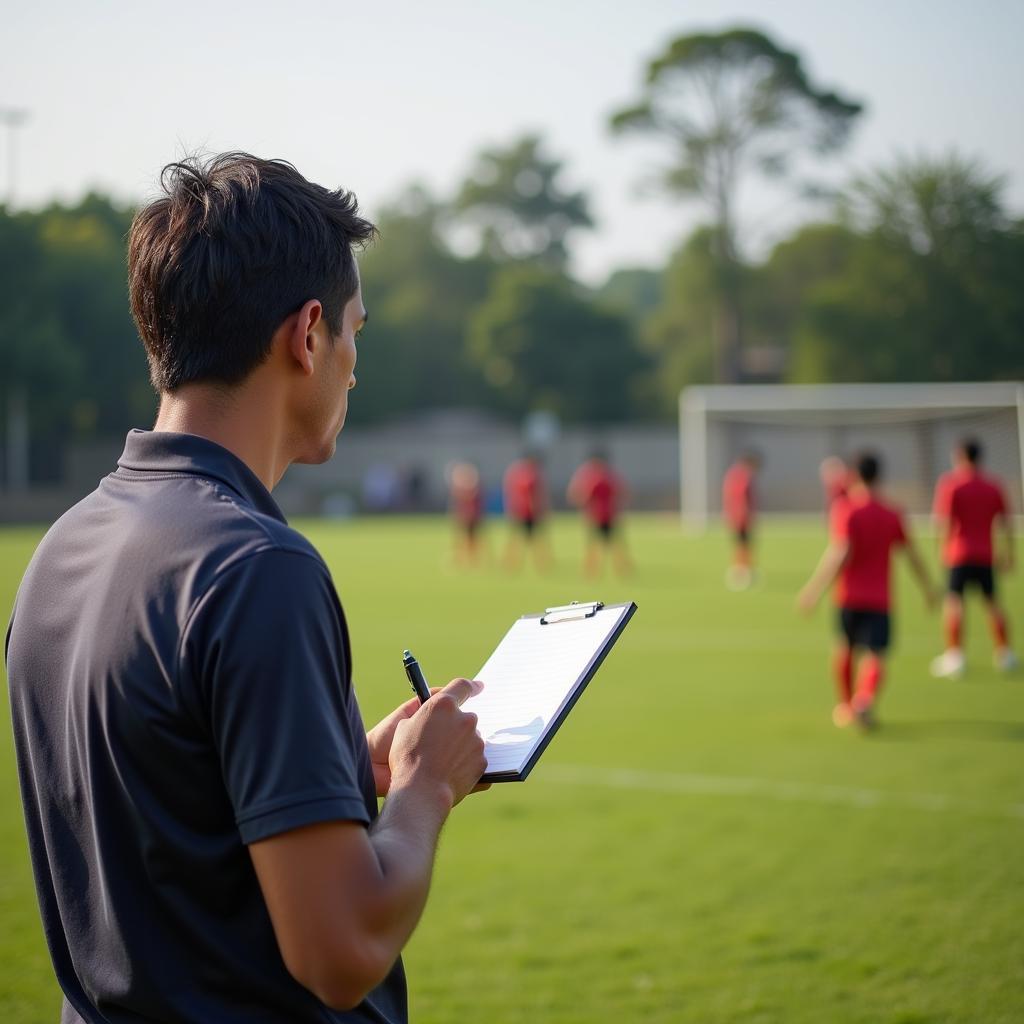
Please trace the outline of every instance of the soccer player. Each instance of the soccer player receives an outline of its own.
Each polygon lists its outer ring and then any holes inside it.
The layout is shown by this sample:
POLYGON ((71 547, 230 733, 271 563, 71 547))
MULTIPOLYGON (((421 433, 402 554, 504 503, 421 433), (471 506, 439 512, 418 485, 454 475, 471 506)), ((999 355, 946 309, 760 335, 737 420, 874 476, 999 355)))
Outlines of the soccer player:
POLYGON ((459 707, 480 685, 457 678, 422 705, 413 697, 366 733, 353 690, 347 622, 327 565, 309 541, 289 526, 270 493, 291 463, 322 463, 333 455, 354 385, 357 339, 367 320, 354 251, 375 234, 350 193, 309 183, 291 164, 234 153, 169 165, 162 175, 163 194, 138 211, 129 234, 128 268, 131 306, 161 402, 154 429, 130 431, 116 469, 51 528, 33 556, 19 591, 5 646, 17 764, 44 935, 63 994, 62 1024, 157 1021, 280 1024, 408 1021, 406 985, 400 954, 425 908, 440 830, 455 804, 475 788, 487 764, 474 717, 459 707))
POLYGON ((754 575, 752 543, 752 534, 756 508, 755 493, 755 479, 761 463, 760 455, 753 451, 747 451, 729 467, 723 479, 722 492, 722 502, 724 518, 734 537, 733 561, 726 573, 726 583, 729 588, 735 590, 747 589, 753 581, 754 575))
POLYGON ((981 591, 994 641, 994 661, 999 670, 1009 671, 1018 664, 1009 642, 1006 615, 996 599, 995 569, 1011 570, 1013 563, 1013 539, 1011 518, 1000 482, 981 471, 982 447, 975 439, 964 439, 955 446, 952 455, 953 470, 939 479, 935 492, 933 512, 946 566, 949 570, 948 588, 943 607, 943 619, 946 638, 946 650, 931 662, 931 672, 937 677, 960 678, 966 667, 962 641, 965 590, 973 585, 981 591), (1001 528, 1004 538, 1002 556, 994 558, 993 528, 996 524, 1001 528))
POLYGON ((848 493, 851 480, 851 470, 843 459, 835 455, 830 455, 821 461, 819 468, 819 476, 824 491, 826 515, 830 517, 835 502, 845 499, 848 493))
POLYGON ((624 479, 612 468, 604 451, 598 450, 575 471, 568 486, 567 497, 570 503, 580 508, 589 529, 584 561, 584 573, 594 577, 600 569, 603 550, 608 552, 618 572, 624 575, 631 570, 630 560, 621 534, 620 512, 628 491, 624 479))
POLYGON ((833 722, 841 728, 855 720, 865 729, 875 725, 875 707, 885 670, 885 659, 890 640, 891 556, 894 549, 903 548, 929 606, 933 603, 934 595, 927 571, 907 532, 901 512, 884 501, 878 490, 881 468, 880 458, 867 452, 855 461, 855 479, 846 499, 834 505, 831 541, 813 574, 798 596, 798 607, 807 614, 814 608, 827 588, 838 579, 836 597, 839 610, 840 637, 834 655, 833 666, 840 700, 833 710, 833 722))
POLYGON ((456 530, 455 543, 455 564, 473 565, 477 563, 480 551, 480 529, 483 517, 483 494, 479 472, 474 464, 466 462, 458 462, 451 466, 449 472, 449 503, 456 530))
POLYGON ((544 570, 551 564, 551 555, 542 531, 542 524, 547 512, 547 492, 540 455, 529 452, 508 467, 503 479, 503 494, 505 511, 512 527, 505 556, 506 566, 511 569, 518 568, 522 559, 522 547, 524 543, 531 548, 538 568, 544 570))

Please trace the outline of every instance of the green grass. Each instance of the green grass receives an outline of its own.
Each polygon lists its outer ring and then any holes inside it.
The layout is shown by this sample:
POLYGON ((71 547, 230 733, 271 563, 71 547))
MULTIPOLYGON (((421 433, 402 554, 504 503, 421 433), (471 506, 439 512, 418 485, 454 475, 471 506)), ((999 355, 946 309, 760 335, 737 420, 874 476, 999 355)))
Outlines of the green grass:
MULTIPOLYGON (((304 524, 331 567, 352 627, 357 688, 368 720, 407 697, 400 650, 413 648, 432 682, 476 671, 516 614, 575 599, 637 600, 638 614, 526 785, 502 785, 459 806, 443 836, 430 906, 407 952, 413 1019, 421 1024, 456 1022, 584 1024, 615 1022, 935 1024, 1024 1020, 1024 677, 999 677, 989 666, 990 643, 975 603, 968 624, 969 676, 958 683, 930 680, 926 664, 939 645, 939 630, 901 569, 895 648, 881 708, 883 729, 869 737, 833 729, 826 659, 833 614, 823 607, 809 623, 793 613, 793 597, 825 539, 818 524, 766 524, 759 539, 764 582, 748 594, 728 594, 721 583, 727 544, 721 534, 685 538, 670 518, 634 517, 629 536, 639 569, 632 579, 584 583, 579 575, 580 528, 571 518, 555 523, 556 568, 543 578, 531 569, 512 577, 495 568, 458 573, 448 565, 448 527, 437 519, 304 524)), ((0 732, 0 1020, 16 1024, 55 1021, 58 999, 37 922, 16 788, 8 724, 0 732)), ((6 610, 39 532, 0 533, 0 610, 6 610)), ((1008 579, 1004 596, 1019 636, 1024 629, 1024 588, 1019 574, 1008 579)))

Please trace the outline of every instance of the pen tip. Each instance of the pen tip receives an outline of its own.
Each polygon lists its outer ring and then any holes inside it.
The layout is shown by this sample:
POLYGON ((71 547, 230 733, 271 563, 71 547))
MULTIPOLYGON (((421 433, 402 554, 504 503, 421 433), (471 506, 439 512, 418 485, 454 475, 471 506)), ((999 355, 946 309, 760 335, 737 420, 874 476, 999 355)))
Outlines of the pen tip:
POLYGON ((403 659, 408 659, 412 658, 411 652, 407 649, 403 651, 403 659))

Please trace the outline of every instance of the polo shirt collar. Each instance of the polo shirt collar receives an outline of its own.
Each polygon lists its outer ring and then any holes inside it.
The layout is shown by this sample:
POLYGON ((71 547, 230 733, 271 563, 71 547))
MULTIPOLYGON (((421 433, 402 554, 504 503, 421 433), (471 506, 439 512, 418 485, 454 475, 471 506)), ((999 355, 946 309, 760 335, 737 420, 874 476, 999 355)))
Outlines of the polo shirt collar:
POLYGON ((133 429, 127 435, 124 451, 118 460, 118 468, 134 473, 188 474, 215 480, 227 486, 241 498, 259 511, 285 523, 284 515, 266 487, 246 464, 229 450, 206 438, 191 434, 133 429))

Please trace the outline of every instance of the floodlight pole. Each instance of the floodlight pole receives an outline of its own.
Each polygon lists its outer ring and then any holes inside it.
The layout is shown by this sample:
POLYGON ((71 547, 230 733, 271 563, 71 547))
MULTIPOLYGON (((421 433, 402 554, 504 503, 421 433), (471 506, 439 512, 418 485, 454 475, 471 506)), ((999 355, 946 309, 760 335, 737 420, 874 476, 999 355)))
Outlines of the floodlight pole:
POLYGON ((15 198, 16 174, 17 169, 16 156, 16 130, 24 125, 29 116, 29 112, 24 108, 0 108, 0 122, 7 127, 7 145, 8 167, 6 204, 9 210, 13 209, 15 198))
MULTIPOLYGON (((29 487, 29 439, 28 412, 25 388, 16 381, 6 387, 6 422, 5 426, 6 456, 6 488, 9 493, 21 493, 29 487)), ((0 107, 0 123, 7 128, 7 160, 8 164, 6 196, 5 202, 8 213, 13 212, 16 192, 16 131, 28 120, 29 112, 25 109, 9 107, 0 107)))

